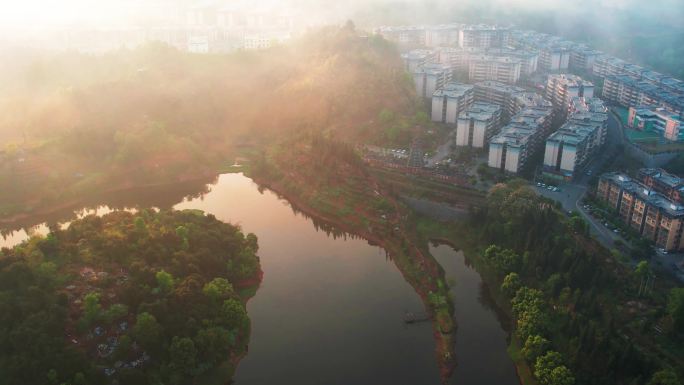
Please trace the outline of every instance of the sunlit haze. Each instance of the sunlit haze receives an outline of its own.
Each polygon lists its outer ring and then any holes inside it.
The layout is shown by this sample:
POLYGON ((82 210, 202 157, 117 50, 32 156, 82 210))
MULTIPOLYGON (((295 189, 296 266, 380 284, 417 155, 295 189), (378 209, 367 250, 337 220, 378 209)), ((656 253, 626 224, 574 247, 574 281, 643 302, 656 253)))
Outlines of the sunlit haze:
POLYGON ((684 385, 684 0, 0 0, 0 385, 684 385))

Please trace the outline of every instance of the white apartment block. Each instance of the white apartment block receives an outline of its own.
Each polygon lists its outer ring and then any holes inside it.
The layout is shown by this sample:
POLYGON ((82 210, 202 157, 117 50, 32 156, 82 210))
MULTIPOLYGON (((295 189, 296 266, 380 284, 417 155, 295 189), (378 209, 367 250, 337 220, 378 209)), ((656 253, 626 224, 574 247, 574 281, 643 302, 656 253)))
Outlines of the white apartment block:
POLYGON ((380 27, 374 30, 374 33, 382 36, 386 39, 401 45, 418 46, 426 46, 426 31, 424 26, 383 26, 385 27, 380 27))
POLYGON ((452 74, 451 68, 445 65, 434 63, 426 64, 415 69, 412 74, 416 90, 418 96, 424 98, 431 98, 438 89, 442 88, 451 80, 452 74))
POLYGON ((502 129, 500 133, 492 137, 489 143, 488 166, 512 173, 517 173, 521 171, 527 166, 529 158, 533 156, 539 150, 550 130, 553 113, 553 109, 540 107, 527 109, 522 111, 513 117, 510 123, 502 129))
POLYGON ((522 49, 496 48, 492 48, 487 50, 486 49, 486 54, 493 56, 508 57, 518 59, 522 65, 520 70, 521 76, 529 76, 538 71, 538 63, 539 55, 536 53, 528 50, 522 49))
POLYGON ((507 45, 509 41, 511 32, 510 29, 495 26, 483 25, 470 25, 462 28, 459 32, 459 39, 458 43, 460 48, 479 48, 502 47, 507 45))
POLYGON ((459 32, 463 25, 459 24, 448 24, 446 25, 437 25, 426 28, 425 45, 429 47, 440 47, 457 46, 459 39, 459 32))
POLYGON ((412 73, 418 68, 424 65, 431 63, 437 62, 438 56, 439 56, 437 52, 432 50, 422 49, 415 49, 401 55, 401 57, 404 63, 404 67, 407 72, 412 73))
POLYGON ((461 113, 458 118, 457 124, 455 141, 457 146, 462 146, 476 148, 485 148, 492 136, 498 133, 500 126, 501 110, 500 106, 492 104, 476 102, 466 111, 461 113))
POLYGON ((548 72, 558 72, 567 70, 569 68, 570 56, 570 51, 564 47, 554 46, 545 46, 540 49, 539 54, 539 68, 548 72))
POLYGON ((432 121, 450 124, 456 124, 459 116, 462 112, 470 108, 473 102, 473 94, 474 96, 473 86, 459 83, 452 82, 445 84, 443 88, 437 90, 433 93, 432 102, 432 110, 431 117, 432 121))
MULTIPOLYGON (((487 68, 497 66, 501 70, 505 69, 507 73, 503 75, 497 75, 503 81, 510 82, 511 78, 517 78, 524 76, 528 76, 536 72, 538 67, 538 55, 532 52, 523 50, 514 50, 503 48, 482 49, 478 48, 441 47, 436 49, 439 57, 439 62, 450 65, 455 72, 467 73, 471 71, 477 72, 487 68), (488 61, 498 61, 498 64, 485 63, 488 61), (520 69, 518 71, 516 62, 520 62, 520 69), (475 61, 476 67, 472 68, 475 61)), ((491 80, 495 80, 495 76, 490 76, 491 80)))
POLYGON ((599 141, 598 146, 605 144, 607 133, 608 110, 603 101, 598 98, 585 98, 575 97, 571 102, 570 108, 568 112, 569 116, 568 121, 583 124, 590 124, 599 127, 598 139, 599 141))
POLYGON ((479 55, 471 57, 469 65, 469 78, 470 82, 478 82, 490 80, 505 83, 513 84, 517 83, 520 78, 521 72, 521 62, 519 59, 502 56, 479 55))
POLYGON ((558 175, 565 179, 571 179, 601 147, 601 135, 602 127, 600 123, 596 124, 581 122, 574 120, 570 120, 548 138, 546 144, 544 158, 544 172, 547 173, 558 175))
POLYGON ((545 99, 542 95, 532 92, 522 91, 524 92, 517 92, 511 95, 506 106, 506 111, 509 116, 513 116, 519 112, 526 109, 539 107, 543 108, 552 109, 553 107, 552 103, 545 99))
POLYGON ((592 98, 593 96, 594 86, 591 82, 584 80, 578 76, 570 74, 560 74, 556 75, 548 75, 546 87, 546 96, 553 104, 557 110, 561 111, 564 116, 566 115, 573 98, 577 97, 592 98))
POLYGON ((596 61, 602 54, 600 51, 594 50, 587 47, 583 45, 578 45, 572 49, 570 55, 569 68, 573 69, 573 70, 591 73, 593 72, 594 65, 596 61))
POLYGON ((517 94, 526 92, 523 88, 495 81, 486 81, 482 82, 474 83, 475 101, 487 103, 496 104, 502 107, 502 121, 506 122, 516 111, 512 113, 510 106, 511 104, 511 99, 517 94))

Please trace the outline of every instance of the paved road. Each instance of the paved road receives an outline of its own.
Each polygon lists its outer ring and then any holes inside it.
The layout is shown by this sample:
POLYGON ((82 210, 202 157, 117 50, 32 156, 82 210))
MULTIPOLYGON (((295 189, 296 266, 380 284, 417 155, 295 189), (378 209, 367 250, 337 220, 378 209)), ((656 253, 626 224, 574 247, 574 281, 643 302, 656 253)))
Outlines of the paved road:
POLYGON ((581 201, 588 188, 584 185, 576 184, 563 184, 559 185, 561 192, 553 192, 543 188, 535 186, 535 190, 541 195, 560 202, 566 212, 574 211, 579 213, 590 225, 590 233, 595 236, 598 241, 606 248, 611 249, 615 247, 614 242, 619 239, 625 242, 622 238, 608 229, 599 221, 587 213, 581 205, 581 201))
MULTIPOLYGON (((606 145, 599 155, 594 158, 573 182, 559 185, 562 191, 558 192, 553 192, 543 188, 535 186, 535 190, 541 195, 559 201, 562 205, 565 211, 577 211, 590 225, 590 231, 600 243, 608 249, 613 249, 615 240, 620 240, 629 246, 629 243, 620 236, 614 233, 583 209, 581 202, 589 187, 588 183, 591 178, 604 170, 616 156, 620 156, 620 146, 624 141, 618 117, 611 113, 609 115, 606 145)), ((656 253, 652 259, 652 264, 658 265, 675 276, 684 283, 684 254, 668 254, 656 253)), ((633 265, 637 261, 632 261, 633 265)))
POLYGON ((581 201, 589 188, 588 183, 591 178, 601 172, 610 162, 614 157, 619 156, 620 146, 623 140, 619 122, 614 114, 609 113, 606 144, 599 154, 591 160, 575 179, 573 182, 558 185, 562 191, 558 192, 552 192, 544 188, 534 187, 540 195, 559 201, 562 205, 565 211, 577 211, 590 225, 591 232, 603 246, 609 249, 613 249, 615 240, 621 240, 628 244, 624 239, 608 229, 599 221, 587 213, 581 205, 581 201))

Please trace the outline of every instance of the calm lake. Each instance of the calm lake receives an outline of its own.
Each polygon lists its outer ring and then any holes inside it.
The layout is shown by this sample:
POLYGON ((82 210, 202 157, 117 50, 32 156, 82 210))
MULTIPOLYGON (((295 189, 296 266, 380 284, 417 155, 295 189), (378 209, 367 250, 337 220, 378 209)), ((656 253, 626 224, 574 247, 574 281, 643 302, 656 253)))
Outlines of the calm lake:
MULTIPOLYGON (((365 240, 330 235, 316 227, 311 219, 295 212, 287 202, 268 190, 261 192, 251 180, 240 174, 224 174, 214 184, 201 188, 202 193, 181 200, 176 192, 164 196, 149 193, 138 201, 133 192, 112 206, 117 208, 151 206, 181 209, 200 209, 224 221, 239 224, 245 232, 255 233, 259 239, 259 253, 264 274, 262 285, 248 304, 248 313, 253 323, 248 355, 240 363, 234 380, 237 385, 284 384, 395 384, 436 385, 440 383, 430 322, 406 326, 401 319, 406 311, 424 311, 421 300, 381 248, 369 245, 365 240)), ((478 274, 466 264, 462 254, 444 245, 431 248, 431 252, 444 268, 452 290, 458 327, 456 341, 458 366, 450 383, 466 385, 484 384, 519 385, 513 365, 506 353, 506 333, 489 303, 478 274)), ((48 227, 39 225, 29 230, 13 231, 0 240, 0 246, 10 247, 27 238, 29 232, 44 233, 48 227)), ((110 210, 107 206, 80 211, 62 219, 47 218, 43 221, 66 221, 91 212, 102 214, 110 210)))

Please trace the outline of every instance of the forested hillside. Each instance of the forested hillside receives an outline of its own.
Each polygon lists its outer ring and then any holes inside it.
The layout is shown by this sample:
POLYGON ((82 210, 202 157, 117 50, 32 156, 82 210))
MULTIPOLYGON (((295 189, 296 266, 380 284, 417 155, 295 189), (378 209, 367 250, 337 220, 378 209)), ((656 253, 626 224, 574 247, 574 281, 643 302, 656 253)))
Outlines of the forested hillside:
POLYGON ((565 217, 551 202, 539 197, 521 181, 513 181, 506 185, 495 186, 489 194, 487 206, 475 211, 469 225, 479 245, 490 245, 480 252, 481 268, 502 286, 497 291, 505 301, 515 321, 515 337, 520 345, 522 358, 528 362, 539 382, 544 385, 573 383, 569 379, 576 378, 576 384, 677 384, 675 373, 683 374, 684 318, 679 310, 684 304, 679 290, 669 281, 661 279, 654 285, 645 285, 646 278, 653 274, 646 263, 640 264, 635 271, 588 236, 588 225, 578 216, 565 217), (674 382, 648 382, 662 375, 673 376, 674 382))
POLYGON ((257 240, 253 234, 244 235, 238 227, 220 222, 213 217, 196 211, 166 212, 143 211, 137 214, 115 212, 101 217, 91 216, 75 221, 65 230, 54 229, 47 237, 34 238, 11 249, 2 249, 0 258, 0 384, 69 384, 76 385, 117 383, 130 385, 141 384, 184 384, 222 364, 235 365, 246 349, 250 326, 244 303, 259 284, 261 279, 257 240))
POLYGON ((0 136, 7 143, 0 151, 0 213, 7 215, 65 200, 86 192, 132 185, 185 180, 214 171, 219 163, 228 162, 236 147, 265 143, 293 132, 313 130, 335 131, 339 137, 349 140, 373 140, 385 134, 377 115, 384 110, 396 115, 412 116, 416 107, 412 84, 405 74, 398 53, 392 45, 380 38, 362 36, 350 24, 342 28, 330 28, 314 31, 289 45, 260 52, 240 52, 228 55, 193 55, 155 44, 132 51, 124 50, 96 57, 74 53, 52 54, 25 54, 5 67, 0 88, 0 136))

